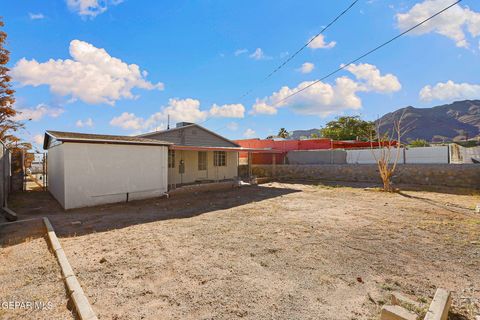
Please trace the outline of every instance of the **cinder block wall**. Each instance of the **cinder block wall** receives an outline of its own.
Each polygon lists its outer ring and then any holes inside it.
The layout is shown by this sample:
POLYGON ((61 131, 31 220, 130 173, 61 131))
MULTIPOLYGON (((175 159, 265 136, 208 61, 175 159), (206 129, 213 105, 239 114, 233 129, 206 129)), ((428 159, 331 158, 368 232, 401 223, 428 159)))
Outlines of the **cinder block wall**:
MULTIPOLYGON (((399 164, 393 178, 393 182, 398 184, 427 185, 447 186, 480 189, 480 165, 476 164, 450 165, 448 164, 399 164)), ((359 164, 327 165, 276 165, 276 172, 275 177, 279 178, 294 179, 322 180, 337 181, 360 182, 372 182, 379 183, 381 182, 376 164, 359 164)), ((253 176, 261 177, 272 177, 272 165, 254 165, 252 169, 253 176)))

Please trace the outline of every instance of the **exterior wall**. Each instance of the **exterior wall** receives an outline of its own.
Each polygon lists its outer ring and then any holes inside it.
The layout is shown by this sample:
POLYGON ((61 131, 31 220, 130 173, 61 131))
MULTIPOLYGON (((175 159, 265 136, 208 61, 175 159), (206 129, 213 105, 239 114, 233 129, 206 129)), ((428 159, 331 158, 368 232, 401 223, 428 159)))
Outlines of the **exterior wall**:
MULTIPOLYGON (((378 159, 381 155, 382 150, 376 149, 367 149, 363 150, 347 150, 347 164, 376 164, 377 162, 376 158, 378 159)), ((391 157, 390 162, 393 163, 397 156, 397 150, 392 148, 391 153, 391 157)), ((398 152, 400 152, 398 160, 398 163, 404 163, 404 154, 403 148, 398 152)))
POLYGON ((207 170, 198 171, 198 151, 176 150, 175 153, 175 167, 168 169, 169 184, 173 185, 178 184, 187 184, 202 180, 215 180, 213 181, 236 178, 238 174, 238 152, 226 152, 226 166, 222 167, 217 167, 213 165, 214 151, 207 151, 207 170), (185 165, 185 174, 179 174, 179 165, 181 160, 183 160, 185 165))
POLYGON ((223 147, 237 147, 237 145, 210 132, 196 125, 191 125, 193 126, 188 126, 177 129, 155 133, 148 135, 148 138, 161 140, 171 142, 177 145, 188 146, 200 146, 223 147))
MULTIPOLYGON (((415 164, 429 163, 432 164, 449 164, 449 146, 437 146, 435 147, 427 147, 409 148, 407 149, 401 148, 398 163, 415 164)), ((347 150, 347 163, 352 164, 375 164, 376 161, 375 157, 379 158, 382 150, 376 149, 375 150, 369 149, 362 150, 347 150)), ((391 150, 391 162, 393 163, 396 157, 397 151, 395 148, 391 150)))
MULTIPOLYGON (((402 164, 398 166, 393 178, 393 182, 398 184, 425 185, 459 187, 476 189, 480 189, 480 165, 472 164, 459 165, 439 164, 402 164)), ((350 165, 277 165, 275 169, 275 177, 289 179, 323 180, 332 181, 367 182, 381 183, 377 166, 368 164, 358 165, 350 165)), ((255 165, 252 170, 254 175, 258 177, 272 177, 272 165, 255 165)))
POLYGON ((449 146, 436 146, 434 147, 424 147, 410 148, 405 150, 405 163, 415 163, 422 164, 420 163, 443 164, 449 164, 449 146))
POLYGON ((450 147, 450 155, 451 163, 456 163, 460 164, 465 163, 473 163, 473 159, 480 161, 480 146, 467 148, 459 145, 457 144, 451 144, 450 147))
MULTIPOLYGON (((235 142, 243 147, 250 148, 258 148, 278 150, 284 152, 281 154, 276 154, 276 164, 287 163, 285 157, 288 151, 304 151, 340 149, 367 148, 376 147, 382 144, 375 142, 349 141, 337 141, 325 138, 315 139, 291 140, 277 140, 267 139, 263 140, 256 138, 258 139, 250 139, 236 140, 235 142)), ((255 154, 254 152, 252 159, 252 164, 272 164, 272 154, 255 154)), ((240 155, 241 163, 246 164, 246 160, 248 156, 248 152, 241 152, 240 155)), ((396 145, 395 140, 391 145, 396 145)))
POLYGON ((47 172, 48 176, 48 190, 57 201, 65 208, 65 179, 64 156, 64 145, 60 144, 50 148, 48 151, 47 172))
POLYGON ((63 152, 63 162, 52 160, 51 150, 55 153, 56 146, 49 150, 49 188, 56 180, 63 163, 64 168, 65 198, 64 208, 68 209, 102 204, 128 201, 159 196, 167 192, 167 162, 168 146, 153 146, 79 143, 63 143, 61 147, 63 152))
POLYGON ((288 164, 346 164, 346 152, 342 150, 312 150, 308 151, 289 151, 287 154, 287 159, 288 164))

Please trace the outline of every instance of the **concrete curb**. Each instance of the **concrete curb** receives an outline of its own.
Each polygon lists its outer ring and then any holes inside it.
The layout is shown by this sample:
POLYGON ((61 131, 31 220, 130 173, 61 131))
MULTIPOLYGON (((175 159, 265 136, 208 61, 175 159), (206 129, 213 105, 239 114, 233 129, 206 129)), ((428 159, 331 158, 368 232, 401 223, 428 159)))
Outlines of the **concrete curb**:
POLYGON ((438 288, 431 303, 428 311, 424 319, 425 320, 447 320, 450 307, 452 302, 452 298, 450 292, 447 290, 442 288, 438 288))
POLYGON ((98 319, 77 279, 62 247, 48 218, 44 217, 43 220, 46 230, 47 236, 47 243, 54 252, 61 269, 65 282, 67 293, 80 320, 98 320, 98 319))

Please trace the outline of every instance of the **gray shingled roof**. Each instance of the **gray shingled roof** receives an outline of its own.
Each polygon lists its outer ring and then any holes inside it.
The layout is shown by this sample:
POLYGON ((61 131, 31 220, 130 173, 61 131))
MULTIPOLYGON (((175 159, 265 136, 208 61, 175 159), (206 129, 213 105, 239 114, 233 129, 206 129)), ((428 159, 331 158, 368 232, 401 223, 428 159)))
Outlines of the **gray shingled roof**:
POLYGON ((122 144, 145 145, 171 145, 172 143, 165 141, 158 140, 132 136, 109 135, 95 134, 91 134, 71 132, 51 131, 50 130, 45 133, 44 145, 43 146, 46 150, 50 138, 53 138, 59 141, 66 142, 102 143, 113 144, 122 144))

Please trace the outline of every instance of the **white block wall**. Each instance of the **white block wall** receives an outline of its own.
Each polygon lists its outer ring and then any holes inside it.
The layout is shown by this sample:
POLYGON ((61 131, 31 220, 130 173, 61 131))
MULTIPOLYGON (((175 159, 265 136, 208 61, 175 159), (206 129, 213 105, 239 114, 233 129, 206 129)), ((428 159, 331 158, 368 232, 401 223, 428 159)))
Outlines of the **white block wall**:
POLYGON ((449 151, 448 146, 435 146, 433 147, 428 147, 408 148, 405 152, 405 159, 407 164, 425 163, 428 164, 449 164, 449 151))
POLYGON ((48 172, 49 190, 65 209, 69 209, 109 203, 122 202, 134 200, 159 196, 167 192, 167 180, 168 176, 167 167, 168 146, 151 146, 110 144, 64 143, 49 149, 48 172))
MULTIPOLYGON (((436 146, 434 147, 429 147, 407 148, 409 149, 400 148, 398 162, 400 164, 406 163, 407 164, 429 164, 427 163, 436 164, 449 164, 449 153, 448 146, 436 146)), ((382 151, 378 149, 366 149, 362 150, 347 150, 347 164, 372 164, 376 163, 375 155, 379 159, 382 151)), ((390 162, 394 162, 397 152, 396 148, 392 148, 391 153, 390 162)))
MULTIPOLYGON (((378 162, 375 160, 380 158, 382 150, 376 149, 364 149, 360 150, 347 150, 347 164, 374 164, 378 162)), ((396 158, 397 154, 397 150, 392 147, 391 152, 390 162, 394 162, 396 158)), ((403 163, 404 160, 403 155, 403 150, 401 149, 400 151, 398 163, 403 163)))

